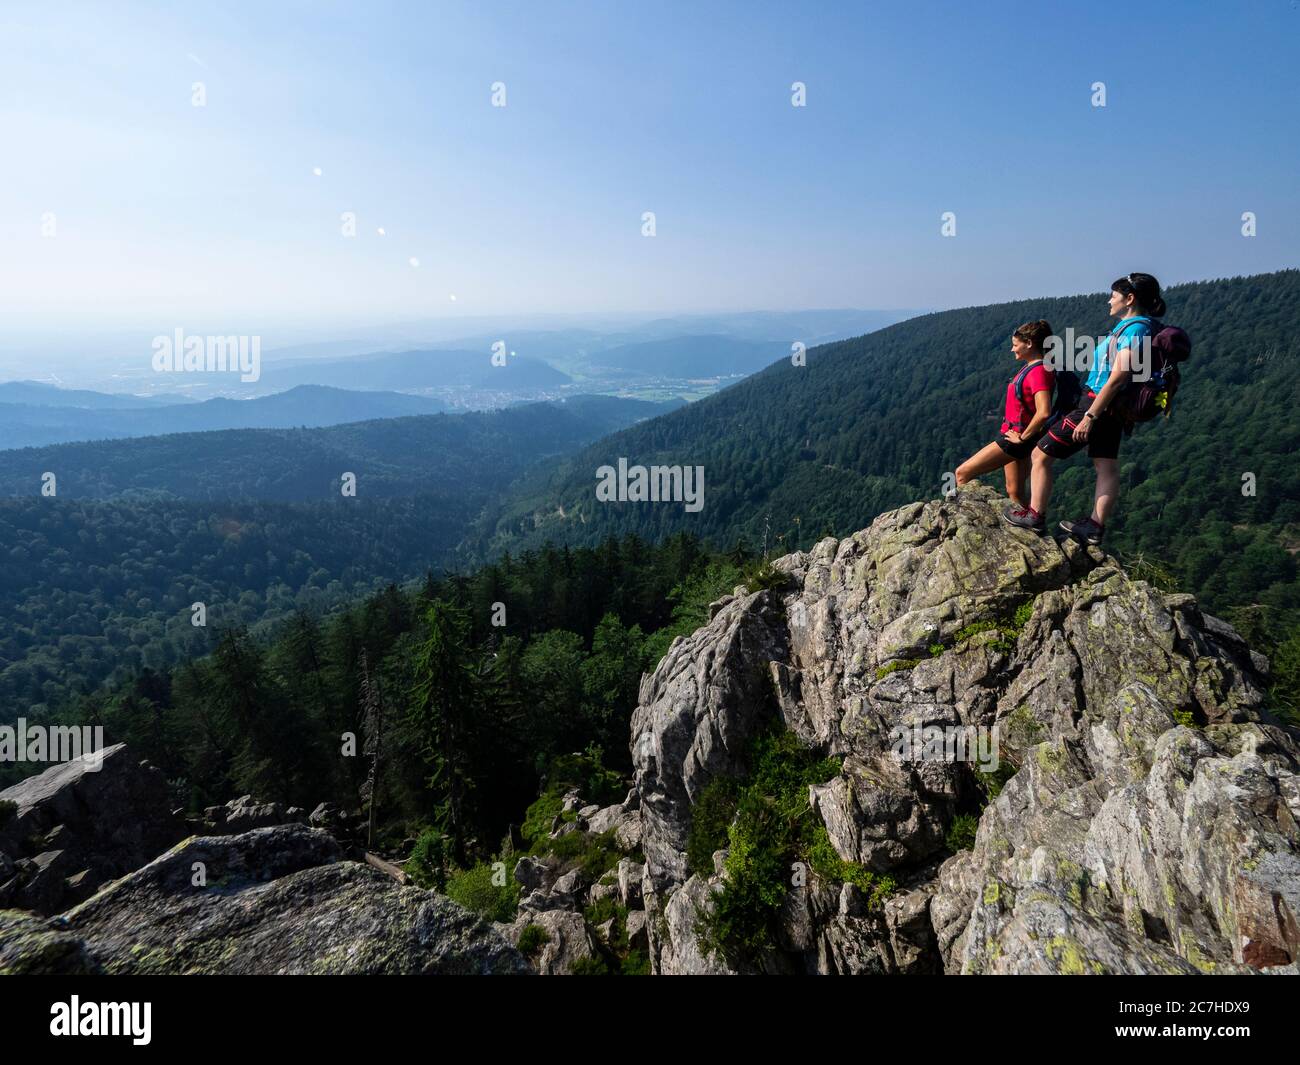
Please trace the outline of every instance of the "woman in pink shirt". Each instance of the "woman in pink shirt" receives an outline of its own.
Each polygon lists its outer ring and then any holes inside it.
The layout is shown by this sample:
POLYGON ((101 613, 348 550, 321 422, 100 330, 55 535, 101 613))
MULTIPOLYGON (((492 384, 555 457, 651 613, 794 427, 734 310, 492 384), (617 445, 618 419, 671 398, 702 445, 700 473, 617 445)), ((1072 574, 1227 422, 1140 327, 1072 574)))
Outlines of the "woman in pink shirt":
POLYGON ((1021 507, 1026 506, 1032 451, 1041 436, 1050 417, 1054 374, 1043 365, 1043 350, 1046 339, 1052 335, 1051 327, 1044 319, 1020 325, 1012 335, 1011 352, 1021 365, 1007 387, 1004 419, 998 439, 986 445, 956 469, 956 484, 961 486, 982 475, 999 468, 1005 468, 1006 491, 1013 505, 1021 507))

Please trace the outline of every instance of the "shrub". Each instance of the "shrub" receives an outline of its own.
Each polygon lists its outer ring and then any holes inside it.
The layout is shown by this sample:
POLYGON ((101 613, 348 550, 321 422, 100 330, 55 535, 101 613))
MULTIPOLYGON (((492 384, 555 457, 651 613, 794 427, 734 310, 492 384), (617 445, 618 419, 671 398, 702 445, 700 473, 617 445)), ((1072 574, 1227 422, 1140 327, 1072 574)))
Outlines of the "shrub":
POLYGON ((550 936, 546 929, 535 923, 529 923, 521 932, 517 946, 518 950, 527 957, 532 957, 539 953, 544 946, 550 941, 550 936))
POLYGON ((406 873, 420 886, 442 892, 446 890, 446 858, 445 839, 443 833, 433 828, 428 828, 421 832, 405 865, 406 873))
POLYGON ((962 850, 968 850, 973 848, 978 828, 978 820, 975 816, 968 814, 963 814, 955 817, 946 834, 945 841, 948 848, 955 853, 962 850))
POLYGON ((623 778, 616 772, 604 768, 601 762, 601 750, 590 745, 585 752, 560 756, 553 759, 546 773, 546 784, 541 794, 526 810, 521 830, 525 846, 531 853, 537 853, 548 837, 555 819, 571 822, 577 819, 576 812, 563 810, 565 793, 576 789, 586 801, 606 806, 623 799, 626 794, 623 778))
POLYGON ((598 880, 607 872, 616 868, 622 855, 614 839, 613 830, 598 834, 575 831, 554 839, 542 839, 531 852, 538 855, 552 854, 565 864, 566 869, 580 868, 586 876, 593 880, 598 880))
POLYGON ((559 756, 553 760, 548 770, 546 792, 561 798, 565 792, 576 788, 586 802, 607 805, 623 800, 627 792, 624 780, 618 773, 605 768, 602 763, 603 751, 593 744, 583 752, 559 756))
POLYGON ((727 777, 718 777, 708 783, 701 792, 691 811, 692 821, 688 834, 686 855, 688 872, 712 874, 712 854, 727 845, 728 829, 735 814, 739 798, 740 786, 737 780, 727 777))
POLYGON ((865 894, 870 907, 879 908, 886 898, 895 891, 897 886, 893 878, 876 874, 861 865, 841 858, 835 849, 824 826, 817 826, 812 833, 812 841, 808 848, 807 855, 809 865, 819 877, 833 883, 851 883, 865 894))
POLYGON ((448 879, 446 891, 448 897, 489 920, 504 922, 513 920, 517 911, 519 896, 519 886, 511 876, 494 877, 494 866, 483 862, 448 879))
POLYGON ((569 967, 569 974, 575 976, 600 976, 611 975, 607 962, 603 958, 597 957, 579 958, 569 967))
MULTIPOLYGON (((794 862, 807 859, 817 841, 817 825, 808 802, 808 786, 823 783, 840 772, 840 760, 819 758, 815 752, 803 747, 793 732, 760 736, 751 748, 749 777, 739 785, 735 816, 728 829, 728 855, 725 862, 723 883, 696 929, 705 950, 736 960, 754 960, 775 946, 782 905, 788 890, 794 862)), ((821 860, 822 868, 830 868, 828 860, 821 860)))
POLYGON ((16 814, 17 808, 17 804, 11 800, 0 800, 0 827, 2 827, 16 814))
POLYGON ((996 630, 1000 628, 998 623, 991 621, 980 621, 967 625, 957 632, 954 637, 954 643, 959 643, 976 635, 983 632, 996 630))
POLYGON ((893 672, 901 670, 910 670, 920 663, 921 659, 899 659, 891 662, 877 669, 875 676, 878 681, 893 672))
POLYGON ((613 923, 607 939, 607 945, 619 955, 627 950, 627 907, 612 898, 604 898, 583 908, 584 917, 591 926, 597 927, 612 919, 613 923))
POLYGON ((646 952, 638 948, 629 952, 622 960, 621 969, 621 974, 627 976, 646 976, 651 975, 650 959, 646 952))
POLYGON ((1011 762, 1008 758, 1003 757, 996 768, 990 773, 976 768, 976 781, 984 792, 986 797, 986 802, 991 802, 996 799, 1007 782, 1015 775, 1019 767, 1011 762))
POLYGON ((791 578, 789 574, 773 566, 770 561, 764 559, 750 565, 744 570, 743 583, 750 594, 763 590, 781 591, 789 584, 791 578))
POLYGON ((1142 553, 1120 559, 1123 566, 1133 580, 1144 581, 1153 587, 1165 593, 1175 593, 1180 591, 1178 579, 1166 563, 1159 559, 1150 557, 1142 553))

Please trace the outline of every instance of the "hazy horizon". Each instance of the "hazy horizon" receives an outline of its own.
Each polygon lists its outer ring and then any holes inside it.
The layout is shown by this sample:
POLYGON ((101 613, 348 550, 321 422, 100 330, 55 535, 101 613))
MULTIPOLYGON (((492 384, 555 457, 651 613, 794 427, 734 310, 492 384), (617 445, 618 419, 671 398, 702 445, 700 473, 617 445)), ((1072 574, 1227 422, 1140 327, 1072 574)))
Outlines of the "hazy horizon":
POLYGON ((1132 59, 1112 43, 1125 24, 1102 10, 1061 11, 1014 3, 979 12, 937 3, 872 10, 846 4, 810 10, 669 4, 653 15, 582 2, 555 9, 508 3, 397 5, 359 12, 334 3, 179 8, 147 3, 48 5, 16 2, 0 13, 0 183, 0 308, 18 328, 64 331, 85 320, 249 334, 270 321, 337 329, 373 322, 549 314, 735 313, 750 308, 952 308, 1039 295, 1096 291, 1130 269, 1150 270, 1166 284, 1291 266, 1300 232, 1292 205, 1300 146, 1277 132, 1300 124, 1300 103, 1286 81, 1300 25, 1294 6, 1236 8, 1158 3, 1143 7, 1144 25, 1159 28, 1159 57, 1132 59), (1257 236, 1242 237, 1242 212, 1258 217, 1257 236), (955 237, 940 235, 945 211, 955 215, 955 237))

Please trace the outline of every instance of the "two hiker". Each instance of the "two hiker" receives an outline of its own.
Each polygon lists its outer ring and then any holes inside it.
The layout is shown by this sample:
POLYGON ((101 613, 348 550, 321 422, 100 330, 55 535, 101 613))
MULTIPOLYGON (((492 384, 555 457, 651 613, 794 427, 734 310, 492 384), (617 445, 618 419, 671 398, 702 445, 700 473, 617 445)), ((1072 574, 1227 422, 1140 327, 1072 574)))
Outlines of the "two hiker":
POLYGON ((1072 521, 1062 521, 1059 526, 1077 541, 1099 544, 1116 503, 1119 485, 1118 452, 1127 426, 1165 411, 1178 382, 1175 363, 1185 358, 1190 346, 1181 330, 1164 328, 1157 320, 1167 311, 1157 279, 1146 273, 1133 273, 1112 283, 1109 310, 1119 321, 1096 353, 1083 387, 1065 366, 1057 374, 1044 365, 1043 344, 1052 331, 1044 320, 1020 326, 1012 337, 1012 353, 1024 364, 1007 387, 1006 414, 998 440, 981 449, 955 471, 958 485, 1005 465, 1009 505, 1002 515, 1009 524, 1045 534, 1045 516, 1052 488, 1054 460, 1067 458, 1086 447, 1097 473, 1092 513, 1072 521), (1156 358, 1154 383, 1143 385, 1140 394, 1134 393, 1135 369, 1152 370, 1132 358, 1144 338, 1158 334, 1165 345, 1175 345, 1156 358), (1054 386, 1057 392, 1055 404, 1050 399, 1054 386))

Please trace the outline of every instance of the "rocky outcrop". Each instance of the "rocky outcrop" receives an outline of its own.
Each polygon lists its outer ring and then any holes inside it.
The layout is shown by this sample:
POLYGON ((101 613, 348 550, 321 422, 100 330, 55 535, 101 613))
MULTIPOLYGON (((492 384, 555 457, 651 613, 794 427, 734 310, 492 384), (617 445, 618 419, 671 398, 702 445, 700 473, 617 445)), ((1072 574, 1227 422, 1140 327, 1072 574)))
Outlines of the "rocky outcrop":
POLYGON ((289 824, 309 824, 309 815, 304 809, 275 802, 260 802, 249 793, 219 806, 206 807, 202 818, 193 827, 207 835, 240 834, 254 829, 289 824))
POLYGON ((48 922, 30 913, 0 910, 0 975, 95 975, 103 972, 77 937, 50 927, 48 922))
POLYGON ((699 915, 726 883, 719 854, 713 872, 687 870, 686 853, 694 803, 712 779, 744 775, 751 738, 776 723, 843 766, 836 778, 810 789, 809 802, 840 858, 893 878, 899 886, 882 907, 870 908, 846 885, 813 882, 788 891, 779 948, 760 971, 948 973, 1295 971, 1300 954, 1300 746, 1264 707, 1266 661, 1187 595, 1166 594, 1130 576, 1103 551, 1007 527, 991 490, 971 485, 953 499, 914 504, 880 516, 864 531, 776 561, 786 587, 734 594, 713 605, 710 623, 674 644, 642 686, 631 738, 646 866, 644 896, 652 967, 662 973, 729 971, 729 960, 707 954, 696 940, 699 915), (959 749, 911 743, 920 736, 992 743, 979 766, 959 749), (960 814, 979 816, 974 846, 952 853, 948 834, 960 814))
POLYGON ((371 866, 340 859, 339 843, 324 832, 291 823, 232 836, 191 838, 141 869, 104 888, 95 897, 48 923, 49 933, 58 937, 64 957, 77 957, 71 945, 76 942, 95 965, 112 974, 504 974, 529 972, 527 963, 496 930, 459 905, 432 892, 401 885, 371 866))
POLYGON ((505 929, 505 934, 512 944, 518 946, 526 929, 537 929, 536 938, 540 946, 533 960, 537 973, 544 975, 563 975, 571 973, 579 962, 594 960, 598 955, 597 936, 584 919, 582 914, 569 909, 556 908, 537 912, 522 910, 514 923, 505 929))
POLYGON ((95 759, 78 758, 55 766, 0 792, 0 804, 13 803, 13 809, 0 826, 0 905, 49 915, 90 896, 101 884, 141 867, 185 836, 184 820, 172 813, 167 783, 159 770, 133 756, 122 743, 102 750, 95 759))
POLYGON ((586 802, 576 789, 565 794, 548 836, 555 846, 538 848, 542 853, 523 855, 514 864, 513 877, 519 887, 520 901, 514 921, 497 926, 510 941, 526 951, 537 973, 548 975, 626 971, 630 958, 644 957, 648 948, 647 920, 643 900, 644 865, 640 861, 641 819, 639 796, 633 788, 622 802, 606 806, 586 802), (595 849, 605 866, 594 868, 589 859, 595 849))

